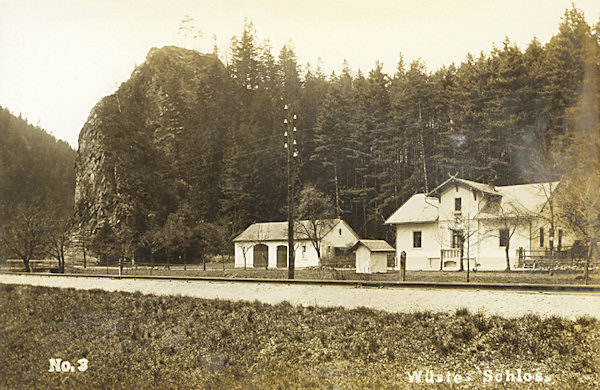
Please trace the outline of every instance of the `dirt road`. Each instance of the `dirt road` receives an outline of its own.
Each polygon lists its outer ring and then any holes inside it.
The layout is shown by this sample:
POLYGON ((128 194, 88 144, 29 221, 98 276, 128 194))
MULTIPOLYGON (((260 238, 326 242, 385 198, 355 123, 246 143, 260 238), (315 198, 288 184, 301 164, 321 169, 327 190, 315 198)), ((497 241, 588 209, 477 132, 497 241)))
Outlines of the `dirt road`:
POLYGON ((211 299, 258 301, 271 304, 287 301, 295 305, 341 306, 348 308, 364 307, 392 312, 410 312, 427 310, 452 312, 459 308, 467 308, 473 312, 481 311, 490 315, 494 314, 511 317, 523 315, 529 313, 544 316, 557 315, 573 318, 584 315, 600 318, 600 293, 538 292, 458 289, 398 288, 373 288, 342 286, 325 286, 294 284, 246 283, 206 281, 115 279, 92 277, 82 277, 72 278, 63 276, 21 275, 0 274, 0 284, 18 284, 81 289, 100 289, 110 291, 140 292, 145 294, 166 295, 179 295, 211 299))

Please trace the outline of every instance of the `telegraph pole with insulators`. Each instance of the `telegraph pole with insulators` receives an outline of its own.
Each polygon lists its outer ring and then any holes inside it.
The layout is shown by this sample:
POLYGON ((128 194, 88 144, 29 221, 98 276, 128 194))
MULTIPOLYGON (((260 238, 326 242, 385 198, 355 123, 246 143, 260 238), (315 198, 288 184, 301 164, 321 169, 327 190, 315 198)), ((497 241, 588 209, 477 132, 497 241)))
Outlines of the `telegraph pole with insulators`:
POLYGON ((287 151, 287 166, 288 202, 288 279, 294 279, 295 256, 294 243, 294 175, 295 159, 298 155, 295 136, 296 136, 296 128, 295 124, 297 119, 296 115, 291 113, 287 103, 284 107, 284 146, 287 151))

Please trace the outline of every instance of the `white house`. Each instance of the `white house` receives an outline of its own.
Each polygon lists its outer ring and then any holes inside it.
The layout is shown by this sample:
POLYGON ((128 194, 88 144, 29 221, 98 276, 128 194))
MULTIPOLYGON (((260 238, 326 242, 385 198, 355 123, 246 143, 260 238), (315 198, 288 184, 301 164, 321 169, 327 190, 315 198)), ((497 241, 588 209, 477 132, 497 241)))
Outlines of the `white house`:
MULTIPOLYGON (((296 222, 294 229, 295 267, 299 268, 315 266, 319 266, 319 257, 313 241, 317 242, 320 250, 322 259, 334 257, 338 253, 347 251, 359 240, 358 236, 346 222, 340 219, 328 219, 313 221, 304 220, 296 222)), ((264 268, 284 268, 288 266, 288 221, 276 222, 256 223, 251 225, 243 232, 233 240, 235 253, 235 267, 264 268)))
POLYGON ((388 218, 386 224, 396 226, 396 253, 407 252, 407 270, 460 270, 460 258, 464 267, 481 270, 506 270, 506 254, 507 246, 511 269, 517 266, 517 251, 521 248, 526 251, 571 245, 572 239, 554 218, 551 200, 558 183, 552 182, 506 186, 493 186, 451 176, 450 178, 429 193, 415 194, 388 218))
POLYGON ((388 253, 394 253, 395 249, 385 241, 381 240, 369 240, 361 239, 352 248, 356 255, 356 273, 365 273, 369 274, 376 273, 387 273, 387 257, 388 253))

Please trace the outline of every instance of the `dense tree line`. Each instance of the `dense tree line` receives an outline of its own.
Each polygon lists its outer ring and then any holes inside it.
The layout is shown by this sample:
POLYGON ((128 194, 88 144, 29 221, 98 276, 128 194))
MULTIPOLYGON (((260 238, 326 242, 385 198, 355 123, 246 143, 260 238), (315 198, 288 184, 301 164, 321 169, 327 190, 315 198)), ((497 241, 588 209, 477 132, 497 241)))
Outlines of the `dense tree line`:
POLYGON ((64 252, 73 221, 73 196, 75 184, 75 173, 74 169, 75 151, 65 142, 57 139, 39 127, 31 125, 19 115, 18 118, 5 108, 0 108, 0 258, 15 257, 23 259, 25 268, 29 269, 29 260, 38 257, 57 257, 60 266, 64 260, 64 252))
MULTIPOLYGON (((232 42, 228 69, 234 82, 235 96, 242 96, 238 103, 239 121, 229 141, 238 154, 226 153, 223 160, 226 166, 237 164, 237 171, 223 170, 223 180, 239 180, 241 191, 224 191, 225 204, 244 205, 244 222, 283 219, 282 207, 285 195, 282 113, 283 103, 290 104, 298 115, 298 180, 301 185, 313 185, 335 199, 338 213, 364 237, 385 236, 383 221, 413 193, 428 191, 454 173, 464 178, 499 185, 558 179, 574 156, 568 147, 585 132, 598 135, 599 26, 591 29, 578 9, 566 10, 558 33, 544 46, 535 37, 524 51, 507 40, 487 55, 469 56, 459 65, 452 64, 430 73, 419 60, 406 65, 401 57, 394 75, 386 74, 379 63, 366 74, 353 72, 345 63, 341 72, 325 76, 320 68, 307 65, 302 73, 290 46, 284 46, 275 62, 268 45, 257 45, 253 25, 247 24, 241 37, 232 42), (579 98, 583 92, 597 115, 582 128, 576 107, 581 104, 579 98)), ((227 214, 230 209, 222 206, 218 212, 227 214)))
MULTIPOLYGON (((319 66, 300 66, 292 47, 286 44, 275 57, 268 41, 259 42, 252 22, 244 25, 241 36, 232 39, 225 67, 215 58, 184 49, 164 48, 156 51, 115 94, 105 98, 96 112, 102 119, 99 141, 106 153, 96 157, 80 144, 79 168, 98 160, 106 191, 92 197, 89 183, 81 186, 77 207, 80 220, 93 237, 98 252, 113 247, 120 254, 144 247, 139 256, 147 258, 157 252, 167 260, 172 256, 201 255, 207 251, 226 252, 231 238, 253 222, 286 220, 286 152, 284 145, 283 107, 286 103, 298 117, 296 173, 297 188, 312 186, 334 200, 332 214, 345 218, 362 237, 386 237, 385 219, 414 192, 427 192, 455 172, 463 178, 499 185, 550 180, 568 176, 574 184, 600 172, 598 110, 600 95, 600 24, 590 28, 579 9, 567 9, 557 34, 544 46, 534 38, 524 51, 507 39, 489 54, 470 55, 460 64, 451 64, 430 73, 420 60, 406 65, 401 56, 394 74, 386 74, 379 62, 366 74, 352 71, 346 63, 341 71, 326 75, 319 66), (102 199, 102 211, 95 206, 102 199)), ((83 133, 94 133, 94 125, 85 125, 83 133)))

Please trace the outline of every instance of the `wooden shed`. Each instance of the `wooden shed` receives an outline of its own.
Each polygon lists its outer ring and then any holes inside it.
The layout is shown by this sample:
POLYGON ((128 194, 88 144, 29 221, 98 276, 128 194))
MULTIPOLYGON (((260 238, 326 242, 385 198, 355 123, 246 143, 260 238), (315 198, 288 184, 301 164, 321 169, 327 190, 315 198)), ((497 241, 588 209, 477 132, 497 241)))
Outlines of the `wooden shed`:
POLYGON ((355 253, 356 257, 356 272, 369 274, 376 273, 383 273, 387 272, 387 254, 395 252, 394 248, 385 241, 381 240, 365 240, 361 239, 356 243, 352 249, 355 253))

